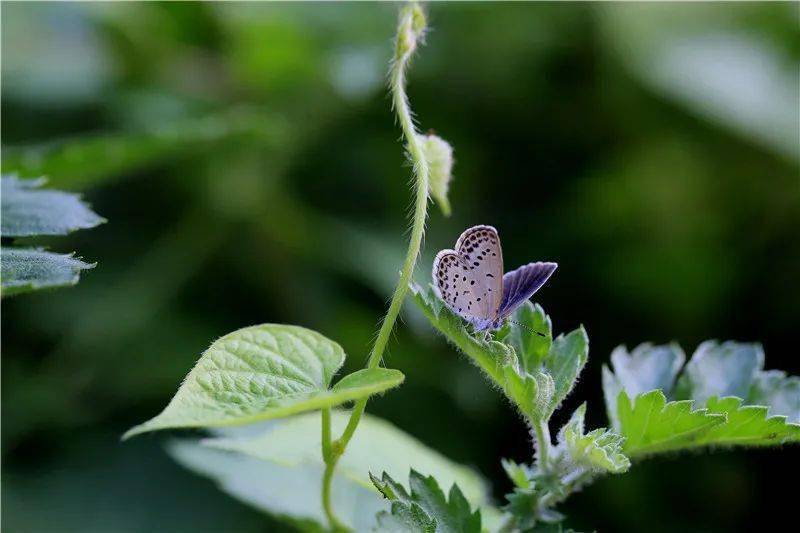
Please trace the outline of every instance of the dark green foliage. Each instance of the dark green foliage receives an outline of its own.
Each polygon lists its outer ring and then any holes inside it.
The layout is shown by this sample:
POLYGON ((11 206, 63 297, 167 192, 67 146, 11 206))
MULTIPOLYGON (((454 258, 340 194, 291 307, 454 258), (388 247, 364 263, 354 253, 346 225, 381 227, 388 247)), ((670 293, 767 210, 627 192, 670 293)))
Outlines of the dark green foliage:
POLYGON ((384 472, 380 479, 370 474, 371 481, 385 497, 391 501, 391 512, 382 512, 378 514, 379 531, 398 531, 436 533, 481 533, 481 517, 480 510, 472 511, 468 502, 457 485, 453 484, 447 497, 432 476, 424 476, 412 469, 409 476, 410 492, 384 472))

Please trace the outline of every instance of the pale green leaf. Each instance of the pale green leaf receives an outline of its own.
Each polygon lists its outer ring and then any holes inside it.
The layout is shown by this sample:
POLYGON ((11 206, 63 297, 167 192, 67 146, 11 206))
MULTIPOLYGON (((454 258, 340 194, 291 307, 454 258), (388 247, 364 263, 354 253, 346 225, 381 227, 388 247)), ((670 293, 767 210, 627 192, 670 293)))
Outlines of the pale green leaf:
POLYGON ((623 345, 615 349, 611 355, 611 362, 614 370, 614 374, 630 397, 634 397, 642 393, 657 389, 661 389, 670 398, 678 374, 686 359, 683 350, 675 343, 656 346, 646 343, 637 346, 630 354, 623 345))
POLYGON ((776 370, 771 370, 758 373, 753 383, 747 400, 747 404, 768 406, 770 415, 782 415, 787 417, 787 421, 791 423, 800 423, 800 377, 794 376, 787 376, 785 372, 776 370))
POLYGON ((429 176, 429 186, 430 194, 445 216, 450 216, 451 208, 448 197, 449 187, 452 178, 453 156, 453 150, 449 143, 438 136, 433 134, 418 134, 417 138, 428 164, 429 176))
POLYGON ((8 296, 40 289, 47 289, 75 285, 79 280, 81 270, 93 268, 93 264, 86 263, 76 258, 71 254, 58 254, 39 249, 27 248, 1 247, 0 252, 0 276, 2 280, 2 296, 8 296))
POLYGON ((550 318, 538 304, 527 301, 512 314, 508 334, 503 340, 513 346, 518 357, 522 369, 529 373, 539 370, 542 363, 550 351, 552 343, 552 326, 550 318))
POLYGON ((560 335, 554 340, 549 353, 544 361, 545 368, 553 378, 555 389, 548 415, 555 411, 561 403, 572 390, 582 369, 588 360, 588 337, 583 326, 566 335, 560 335))
MULTIPOLYGON (((213 480, 221 491, 250 506, 289 523, 301 531, 323 532, 327 530, 320 494, 323 469, 317 464, 286 465, 278 461, 266 461, 250 456, 207 447, 196 440, 182 439, 169 442, 168 452, 181 466, 213 480)), ((374 525, 374 515, 387 507, 375 492, 337 473, 332 484, 332 499, 339 518, 358 531, 369 531, 374 525)))
POLYGON ((584 420, 586 408, 585 402, 573 414, 571 418, 560 432, 560 448, 567 453, 573 463, 588 469, 596 471, 606 471, 612 473, 621 473, 627 471, 630 466, 630 460, 621 452, 624 437, 604 428, 594 430, 588 433, 584 433, 584 420))
POLYGON ((77 230, 91 228, 105 221, 91 210, 77 195, 55 190, 41 189, 46 179, 20 180, 14 175, 4 175, 0 181, 2 204, 2 227, 0 231, 3 237, 20 237, 42 235, 65 235, 77 230))
MULTIPOLYGON (((447 485, 458 484, 473 504, 483 504, 486 499, 486 485, 473 471, 457 465, 384 420, 365 415, 337 467, 338 472, 365 487, 372 487, 367 473, 382 470, 394 476, 406 475, 411 467, 432 475, 447 485)), ((284 421, 272 423, 274 428, 255 437, 220 438, 204 441, 207 446, 243 453, 264 460, 275 460, 287 465, 306 464, 317 464, 324 466, 320 452, 320 418, 318 413, 307 413, 284 421)), ((333 434, 341 434, 349 418, 347 412, 333 410, 331 424, 333 434)))
POLYGON ((712 413, 705 409, 692 410, 693 401, 674 401, 668 403, 662 391, 656 390, 636 396, 632 401, 624 391, 620 392, 617 401, 619 427, 615 428, 624 439, 623 452, 629 457, 633 457, 673 451, 692 447, 711 428, 725 423, 726 419, 725 415, 712 413))
POLYGON ((481 516, 479 510, 472 511, 468 502, 457 485, 452 485, 447 499, 434 476, 424 476, 412 468, 409 478, 410 491, 406 491, 404 487, 392 479, 385 471, 380 479, 370 474, 372 482, 385 497, 392 502, 391 513, 384 511, 377 515, 381 531, 389 530, 400 531, 418 531, 442 533, 481 533, 481 516))
POLYGON ((764 366, 764 353, 761 345, 738 343, 730 341, 720 344, 715 341, 706 341, 697 348, 678 381, 676 396, 681 399, 693 399, 703 405, 709 397, 715 396, 719 397, 734 396, 746 398, 755 377, 764 366))
MULTIPOLYGON (((248 504, 274 515, 326 525, 321 502, 321 482, 324 466, 320 451, 320 436, 321 418, 319 413, 306 413, 290 418, 270 421, 261 425, 217 430, 221 436, 199 442, 183 442, 170 446, 170 452, 184 466, 216 480, 224 491, 248 504)), ((333 484, 333 503, 339 518, 357 531, 367 531, 375 527, 375 513, 390 507, 370 483, 369 472, 383 470, 394 476, 406 476, 412 467, 433 475, 445 485, 457 483, 473 506, 487 503, 487 485, 475 472, 450 460, 388 422, 365 413, 337 468, 333 484)), ((333 410, 331 420, 333 434, 341 434, 349 419, 349 413, 333 410)))
POLYGON ((313 331, 300 327, 275 324, 266 324, 238 330, 215 341, 199 360, 162 413, 127 432, 125 438, 144 432, 169 428, 240 425, 337 405, 376 393, 398 385, 404 377, 398 370, 377 369, 361 371, 346 377, 332 390, 328 390, 333 376, 343 363, 345 354, 338 344, 313 331))
POLYGON ((685 354, 678 344, 659 345, 657 346, 647 343, 637 346, 630 354, 624 346, 617 347, 611 354, 611 361, 614 371, 603 365, 602 376, 604 396, 608 415, 613 427, 618 426, 616 403, 620 391, 625 390, 629 397, 635 397, 642 393, 657 389, 661 389, 667 397, 671 397, 677 375, 685 361, 685 354))

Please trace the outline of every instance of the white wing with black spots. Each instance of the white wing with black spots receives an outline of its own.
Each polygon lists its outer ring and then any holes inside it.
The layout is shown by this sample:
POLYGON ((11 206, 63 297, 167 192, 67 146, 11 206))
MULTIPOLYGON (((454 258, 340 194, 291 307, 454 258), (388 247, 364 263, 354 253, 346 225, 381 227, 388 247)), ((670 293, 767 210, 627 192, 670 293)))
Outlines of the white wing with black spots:
POLYGON ((433 265, 433 283, 439 296, 451 310, 474 324, 491 323, 496 319, 503 295, 502 290, 503 260, 499 237, 495 229, 490 226, 476 226, 467 230, 459 237, 454 250, 443 250, 437 255, 433 265))

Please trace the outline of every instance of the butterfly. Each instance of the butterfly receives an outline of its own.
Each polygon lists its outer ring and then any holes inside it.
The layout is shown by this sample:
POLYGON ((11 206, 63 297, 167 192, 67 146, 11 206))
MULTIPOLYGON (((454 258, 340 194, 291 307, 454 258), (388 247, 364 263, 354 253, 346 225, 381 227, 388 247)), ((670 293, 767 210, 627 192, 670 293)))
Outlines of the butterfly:
POLYGON ((437 294, 452 311, 473 325, 476 331, 486 331, 500 328, 507 317, 532 296, 549 278, 557 268, 557 264, 552 262, 540 262, 530 263, 503 275, 503 259, 499 235, 493 226, 479 225, 468 229, 461 234, 455 245, 455 249, 446 249, 439 252, 434 260, 432 269, 433 285, 437 294))

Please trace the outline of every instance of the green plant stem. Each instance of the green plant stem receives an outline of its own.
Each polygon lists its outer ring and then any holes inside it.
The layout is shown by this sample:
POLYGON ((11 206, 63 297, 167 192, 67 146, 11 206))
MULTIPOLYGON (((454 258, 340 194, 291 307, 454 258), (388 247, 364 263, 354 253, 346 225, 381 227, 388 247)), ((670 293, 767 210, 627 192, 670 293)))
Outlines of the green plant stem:
MULTIPOLYGON (((409 45, 407 32, 413 32, 414 10, 419 8, 413 5, 404 9, 398 29, 397 48, 390 78, 390 87, 395 111, 402 130, 406 149, 413 166, 415 199, 410 240, 397 285, 394 291, 390 304, 368 359, 367 368, 375 368, 379 365, 406 296, 420 250, 424 234, 429 193, 429 166, 418 137, 405 89, 405 72, 417 43, 409 45)), ((332 529, 337 530, 343 529, 340 521, 335 517, 330 501, 331 485, 336 464, 353 436, 364 412, 368 400, 366 398, 356 402, 347 425, 340 438, 330 444, 323 480, 322 492, 324 509, 332 529)), ((323 458, 325 442, 323 437, 323 458)), ((323 419, 323 429, 325 432, 325 423, 323 419)), ((328 431, 331 426, 328 419, 328 431)))
POLYGON ((544 420, 536 420, 533 424, 535 435, 537 451, 537 464, 542 472, 549 472, 550 465, 549 460, 550 455, 551 439, 548 423, 544 420))

